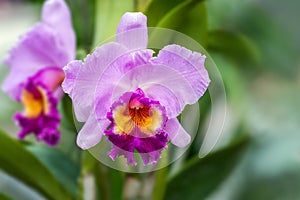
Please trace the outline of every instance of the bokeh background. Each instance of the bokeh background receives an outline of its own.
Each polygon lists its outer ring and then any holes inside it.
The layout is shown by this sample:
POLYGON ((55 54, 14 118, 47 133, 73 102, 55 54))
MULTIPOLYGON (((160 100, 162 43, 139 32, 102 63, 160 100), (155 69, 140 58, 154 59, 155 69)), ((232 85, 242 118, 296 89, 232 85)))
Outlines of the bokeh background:
MULTIPOLYGON (((103 167, 95 173, 88 165, 84 167, 81 163, 92 158, 85 156, 75 146, 75 133, 67 122, 62 122, 62 130, 65 134, 60 145, 52 151, 40 145, 31 145, 20 143, 18 147, 0 145, 0 198, 25 199, 64 199, 54 194, 50 195, 44 191, 47 187, 51 190, 54 185, 41 186, 38 182, 43 182, 43 177, 30 176, 36 170, 40 170, 35 163, 28 160, 27 167, 21 168, 27 163, 5 163, 5 155, 21 155, 8 149, 18 149, 24 146, 46 166, 55 177, 59 177, 57 182, 69 185, 67 189, 73 198, 80 197, 84 199, 118 199, 122 198, 133 199, 132 190, 141 189, 140 183, 152 183, 152 188, 144 187, 137 199, 147 199, 151 193, 151 199, 179 199, 242 200, 276 199, 285 200, 300 199, 300 55, 300 32, 299 15, 300 1, 294 0, 225 0, 191 1, 143 0, 139 1, 121 0, 68 0, 67 2, 71 9, 76 33, 79 58, 92 50, 95 46, 115 32, 118 22, 124 12, 137 10, 145 12, 150 26, 159 26, 175 29, 188 35, 198 41, 208 52, 216 64, 223 78, 227 96, 227 116, 223 132, 213 152, 205 158, 198 157, 201 142, 195 141, 181 167, 176 166, 177 171, 171 168, 158 171, 156 175, 151 174, 139 175, 120 175, 121 173, 114 171, 107 172, 108 168, 103 167), (15 170, 16 176, 4 168, 5 164, 18 165, 15 170), (68 160, 62 164, 59 160, 68 160), (77 181, 84 175, 83 181, 77 181), (42 178, 39 180, 30 180, 33 178, 42 178)), ((18 37, 25 32, 40 19, 41 8, 43 1, 35 0, 0 0, 0 58, 3 59, 9 49, 18 41, 18 37)), ((14 138, 18 130, 12 119, 15 112, 22 109, 21 105, 12 100, 0 90, 0 129, 14 138)), ((199 102, 204 108, 203 118, 208 117, 209 95, 199 102)), ((10 70, 0 63, 0 84, 10 70)), ((28 138, 27 142, 34 142, 34 138, 28 138)), ((199 128, 204 128, 204 122, 199 128)), ((62 105, 62 110, 67 106, 62 105)), ((201 141, 201 130, 199 135, 201 141)))

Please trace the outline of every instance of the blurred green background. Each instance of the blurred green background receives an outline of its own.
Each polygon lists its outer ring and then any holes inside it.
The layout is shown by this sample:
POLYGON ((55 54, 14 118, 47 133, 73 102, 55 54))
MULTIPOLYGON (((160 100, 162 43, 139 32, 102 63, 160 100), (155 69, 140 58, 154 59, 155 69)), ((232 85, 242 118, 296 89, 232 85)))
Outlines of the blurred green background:
MULTIPOLYGON (((202 142, 194 142, 179 170, 171 171, 173 165, 154 174, 134 175, 125 175, 92 162, 89 156, 79 151, 75 144, 74 129, 68 120, 64 120, 61 127, 63 134, 62 143, 54 150, 35 143, 33 138, 29 138, 30 145, 6 137, 7 133, 14 138, 18 130, 12 119, 15 112, 21 110, 22 106, 12 100, 0 90, 0 128, 3 132, 0 138, 0 198, 25 199, 118 199, 150 199, 167 199, 252 200, 287 200, 300 199, 300 52, 300 32, 299 15, 300 1, 294 0, 279 1, 269 0, 189 0, 139 0, 67 0, 72 12, 75 30, 77 35, 78 57, 89 52, 101 41, 114 34, 119 20, 125 11, 143 11, 148 17, 148 26, 159 26, 177 30, 190 36, 204 46, 217 65, 222 75, 227 95, 227 117, 222 135, 213 152, 206 157, 201 159, 197 156, 202 142), (130 193, 137 188, 142 192, 136 197, 130 193), (153 187, 138 186, 142 183, 153 187), (42 174, 35 174, 36 170, 42 174)), ((9 49, 18 41, 18 37, 25 32, 40 19, 42 1, 37 0, 25 1, 0 0, 0 59, 4 57, 9 49)), ((3 81, 9 69, 1 65, 0 70, 0 83, 3 81)), ((210 105, 207 94, 203 99, 204 109, 210 105)), ((61 109, 65 111, 67 106, 62 103, 61 109)), ((205 127, 205 123, 200 123, 200 129, 205 127)), ((210 115, 203 112, 204 119, 210 115)))

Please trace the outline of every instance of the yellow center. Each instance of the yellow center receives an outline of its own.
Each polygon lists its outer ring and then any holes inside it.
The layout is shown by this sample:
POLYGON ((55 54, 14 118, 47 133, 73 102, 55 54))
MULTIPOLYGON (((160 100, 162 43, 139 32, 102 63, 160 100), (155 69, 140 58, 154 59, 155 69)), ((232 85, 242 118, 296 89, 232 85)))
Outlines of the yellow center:
POLYGON ((41 97, 39 98, 36 97, 26 89, 23 90, 21 100, 24 106, 24 112, 25 116, 32 118, 39 116, 42 113, 40 112, 44 112, 46 115, 49 111, 49 103, 46 94, 45 89, 44 91, 41 87, 37 87, 38 90, 41 97))
POLYGON ((131 132, 136 128, 139 128, 140 131, 148 136, 154 135, 156 130, 162 125, 162 119, 163 119, 161 110, 156 107, 152 107, 150 108, 147 106, 138 107, 130 108, 127 104, 123 104, 123 105, 118 106, 114 109, 113 114, 113 116, 115 124, 114 132, 120 134, 135 134, 131 132))

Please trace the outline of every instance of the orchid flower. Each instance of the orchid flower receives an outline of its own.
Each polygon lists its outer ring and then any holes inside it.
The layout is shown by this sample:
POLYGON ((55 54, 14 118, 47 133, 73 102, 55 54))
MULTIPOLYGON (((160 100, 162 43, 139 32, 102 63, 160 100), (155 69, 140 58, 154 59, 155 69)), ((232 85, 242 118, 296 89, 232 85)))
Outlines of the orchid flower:
POLYGON ((62 67, 75 58, 75 35, 72 26, 70 12, 66 4, 63 0, 49 0, 44 3, 42 13, 42 20, 21 37, 17 45, 11 49, 8 55, 3 62, 10 67, 10 72, 3 83, 2 88, 13 99, 20 102, 24 105, 24 111, 15 115, 16 123, 22 128, 18 135, 20 139, 33 132, 38 140, 42 140, 49 145, 53 146, 58 143, 60 136, 58 129, 60 121, 60 115, 57 108, 57 105, 63 94, 61 84, 65 76, 62 67))
POLYGON ((116 42, 110 42, 96 48, 93 53, 87 56, 83 62, 78 60, 70 62, 64 69, 66 77, 62 85, 63 89, 72 98, 75 114, 78 121, 85 122, 77 137, 77 145, 83 149, 89 149, 98 143, 104 134, 112 144, 112 149, 109 154, 113 161, 117 156, 124 156, 127 160, 127 164, 136 165, 137 163, 133 156, 136 151, 141 155, 144 165, 154 164, 160 159, 162 150, 166 148, 169 141, 179 147, 185 147, 190 143, 191 137, 182 127, 176 117, 181 113, 186 105, 196 103, 206 90, 210 81, 208 74, 204 66, 205 56, 187 49, 178 45, 169 45, 161 49, 157 57, 153 57, 154 50, 147 49, 148 38, 147 29, 147 17, 141 13, 124 13, 117 28, 116 42))

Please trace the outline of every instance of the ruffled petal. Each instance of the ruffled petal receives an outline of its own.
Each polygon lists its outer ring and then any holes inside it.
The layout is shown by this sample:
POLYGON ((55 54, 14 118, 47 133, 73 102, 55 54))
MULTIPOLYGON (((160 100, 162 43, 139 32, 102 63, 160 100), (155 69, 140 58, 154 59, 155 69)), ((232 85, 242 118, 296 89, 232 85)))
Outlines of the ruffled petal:
POLYGON ((115 161, 116 157, 123 156, 127 159, 126 165, 128 166, 131 165, 136 166, 137 164, 137 163, 134 158, 134 153, 129 151, 124 150, 114 145, 113 144, 112 149, 109 154, 110 158, 114 161, 115 161))
POLYGON ((106 68, 101 77, 98 81, 99 81, 95 92, 95 96, 97 97, 97 101, 102 106, 97 109, 97 118, 105 118, 106 114, 109 110, 112 103, 118 99, 122 94, 130 90, 130 88, 134 88, 134 90, 138 88, 137 83, 133 75, 125 84, 120 84, 121 79, 128 73, 133 69, 137 68, 138 66, 146 64, 152 56, 153 52, 152 50, 139 50, 141 51, 127 52, 120 56, 112 63, 106 68))
POLYGON ((43 7, 42 16, 42 21, 46 24, 50 26, 55 30, 57 31, 59 41, 64 48, 68 55, 68 60, 71 60, 75 58, 75 49, 76 43, 75 38, 75 34, 73 30, 70 11, 64 0, 50 0, 46 1, 43 7))
POLYGON ((127 164, 135 165, 134 154, 135 149, 141 155, 144 165, 155 164, 158 160, 160 158, 161 152, 164 148, 167 148, 168 136, 163 130, 167 120, 165 108, 158 103, 160 102, 145 97, 144 92, 140 89, 138 89, 134 92, 128 92, 122 95, 119 100, 113 103, 111 107, 111 111, 107 113, 107 117, 111 122, 108 129, 104 133, 113 144, 113 147, 110 155, 113 160, 118 156, 123 155, 127 160, 127 164))
POLYGON ((140 88, 151 98, 159 101, 166 109, 168 118, 173 118, 180 114, 184 108, 185 104, 192 104, 197 96, 189 83, 181 74, 181 73, 168 66, 162 65, 144 64, 129 71, 123 75, 122 79, 118 82, 119 88, 124 88, 124 90, 129 91, 135 90, 136 88, 140 88))
POLYGON ((114 161, 117 156, 124 156, 127 160, 127 165, 131 164, 136 166, 136 162, 134 159, 134 149, 141 155, 144 165, 148 165, 149 163, 153 164, 157 163, 158 159, 160 159, 162 150, 167 147, 166 143, 168 142, 168 138, 166 133, 162 132, 150 137, 144 138, 135 137, 130 135, 121 135, 115 134, 110 130, 105 131, 105 135, 107 135, 109 140, 113 143, 113 147, 110 153, 110 156, 114 161))
POLYGON ((147 17, 140 12, 132 13, 126 12, 122 17, 119 23, 117 30, 116 41, 126 46, 130 49, 145 49, 147 46, 148 42, 147 21, 147 17))
POLYGON ((10 66, 10 73, 6 78, 2 86, 3 90, 9 94, 13 99, 17 100, 19 99, 22 85, 26 82, 27 78, 33 75, 43 68, 51 66, 63 67, 67 63, 69 58, 63 46, 59 42, 56 35, 54 30, 43 24, 38 24, 31 29, 28 33, 23 36, 18 44, 10 51, 8 57, 3 61, 6 65, 10 66))
POLYGON ((72 61, 69 63, 63 69, 63 70, 65 73, 65 78, 62 84, 62 87, 65 92, 71 96, 69 97, 73 97, 73 89, 75 85, 76 79, 81 67, 83 66, 83 65, 82 61, 78 60, 74 60, 76 61, 72 61))
MULTIPOLYGON (((170 45, 163 48, 159 53, 157 57, 152 59, 153 64, 161 64, 169 67, 174 70, 175 70, 181 74, 181 76, 185 78, 193 89, 193 92, 197 95, 191 94, 191 101, 186 103, 192 104, 196 102, 205 92, 209 84, 210 80, 207 72, 204 66, 205 59, 206 57, 197 52, 193 52, 185 48, 178 45, 170 45)), ((189 95, 188 93, 185 95, 189 95)))
POLYGON ((43 140, 46 144, 50 146, 54 146, 57 145, 60 139, 60 134, 58 130, 51 128, 47 127, 49 128, 45 128, 43 131, 38 137, 39 140, 43 140))
MULTIPOLYGON (((126 52, 129 50, 126 47, 117 43, 112 42, 97 48, 92 54, 87 56, 83 63, 80 63, 80 61, 75 61, 70 63, 64 68, 66 76, 63 86, 64 91, 69 94, 73 101, 73 104, 76 116, 79 121, 86 121, 89 114, 95 107, 96 97, 99 98, 103 97, 106 98, 104 94, 101 93, 100 96, 96 96, 95 91, 98 84, 102 84, 99 80, 109 65, 126 52)), ((112 88, 105 88, 109 90, 112 88)))
POLYGON ((188 145, 190 143, 191 139, 190 135, 185 131, 179 122, 176 118, 175 118, 168 120, 168 121, 164 130, 167 132, 170 139, 173 144, 179 147, 184 147, 188 145))
POLYGON ((180 113, 181 113, 184 107, 184 103, 181 99, 178 99, 176 95, 172 90, 172 88, 170 88, 164 85, 158 84, 151 84, 151 86, 147 87, 146 87, 145 91, 148 96, 159 101, 162 105, 168 105, 166 106, 167 110, 167 116, 171 118, 175 117, 180 113))
MULTIPOLYGON (((66 76, 62 84, 62 88, 65 93, 70 94, 68 95, 72 98, 74 97, 73 90, 75 86, 77 77, 80 70, 83 65, 82 61, 77 60, 73 61, 72 61, 62 69, 64 70, 66 76)), ((76 119, 81 122, 85 122, 88 118, 91 111, 85 104, 83 104, 81 103, 85 101, 80 101, 75 104, 73 101, 73 106, 75 113, 76 119)), ((75 92, 76 94, 76 89, 75 92)))
POLYGON ((110 124, 108 120, 97 120, 96 116, 93 114, 91 114, 86 122, 80 131, 77 137, 77 145, 83 149, 88 149, 92 147, 98 143, 101 139, 104 131, 109 125, 110 124))
POLYGON ((31 133, 35 134, 36 138, 44 141, 51 146, 55 146, 59 142, 60 136, 58 129, 61 117, 57 108, 58 101, 51 91, 45 86, 41 83, 37 84, 34 79, 30 79, 24 88, 22 99, 24 106, 24 111, 21 113, 16 113, 15 118, 16 123, 21 127, 21 131, 18 134, 18 138, 22 139, 26 136, 31 133))

